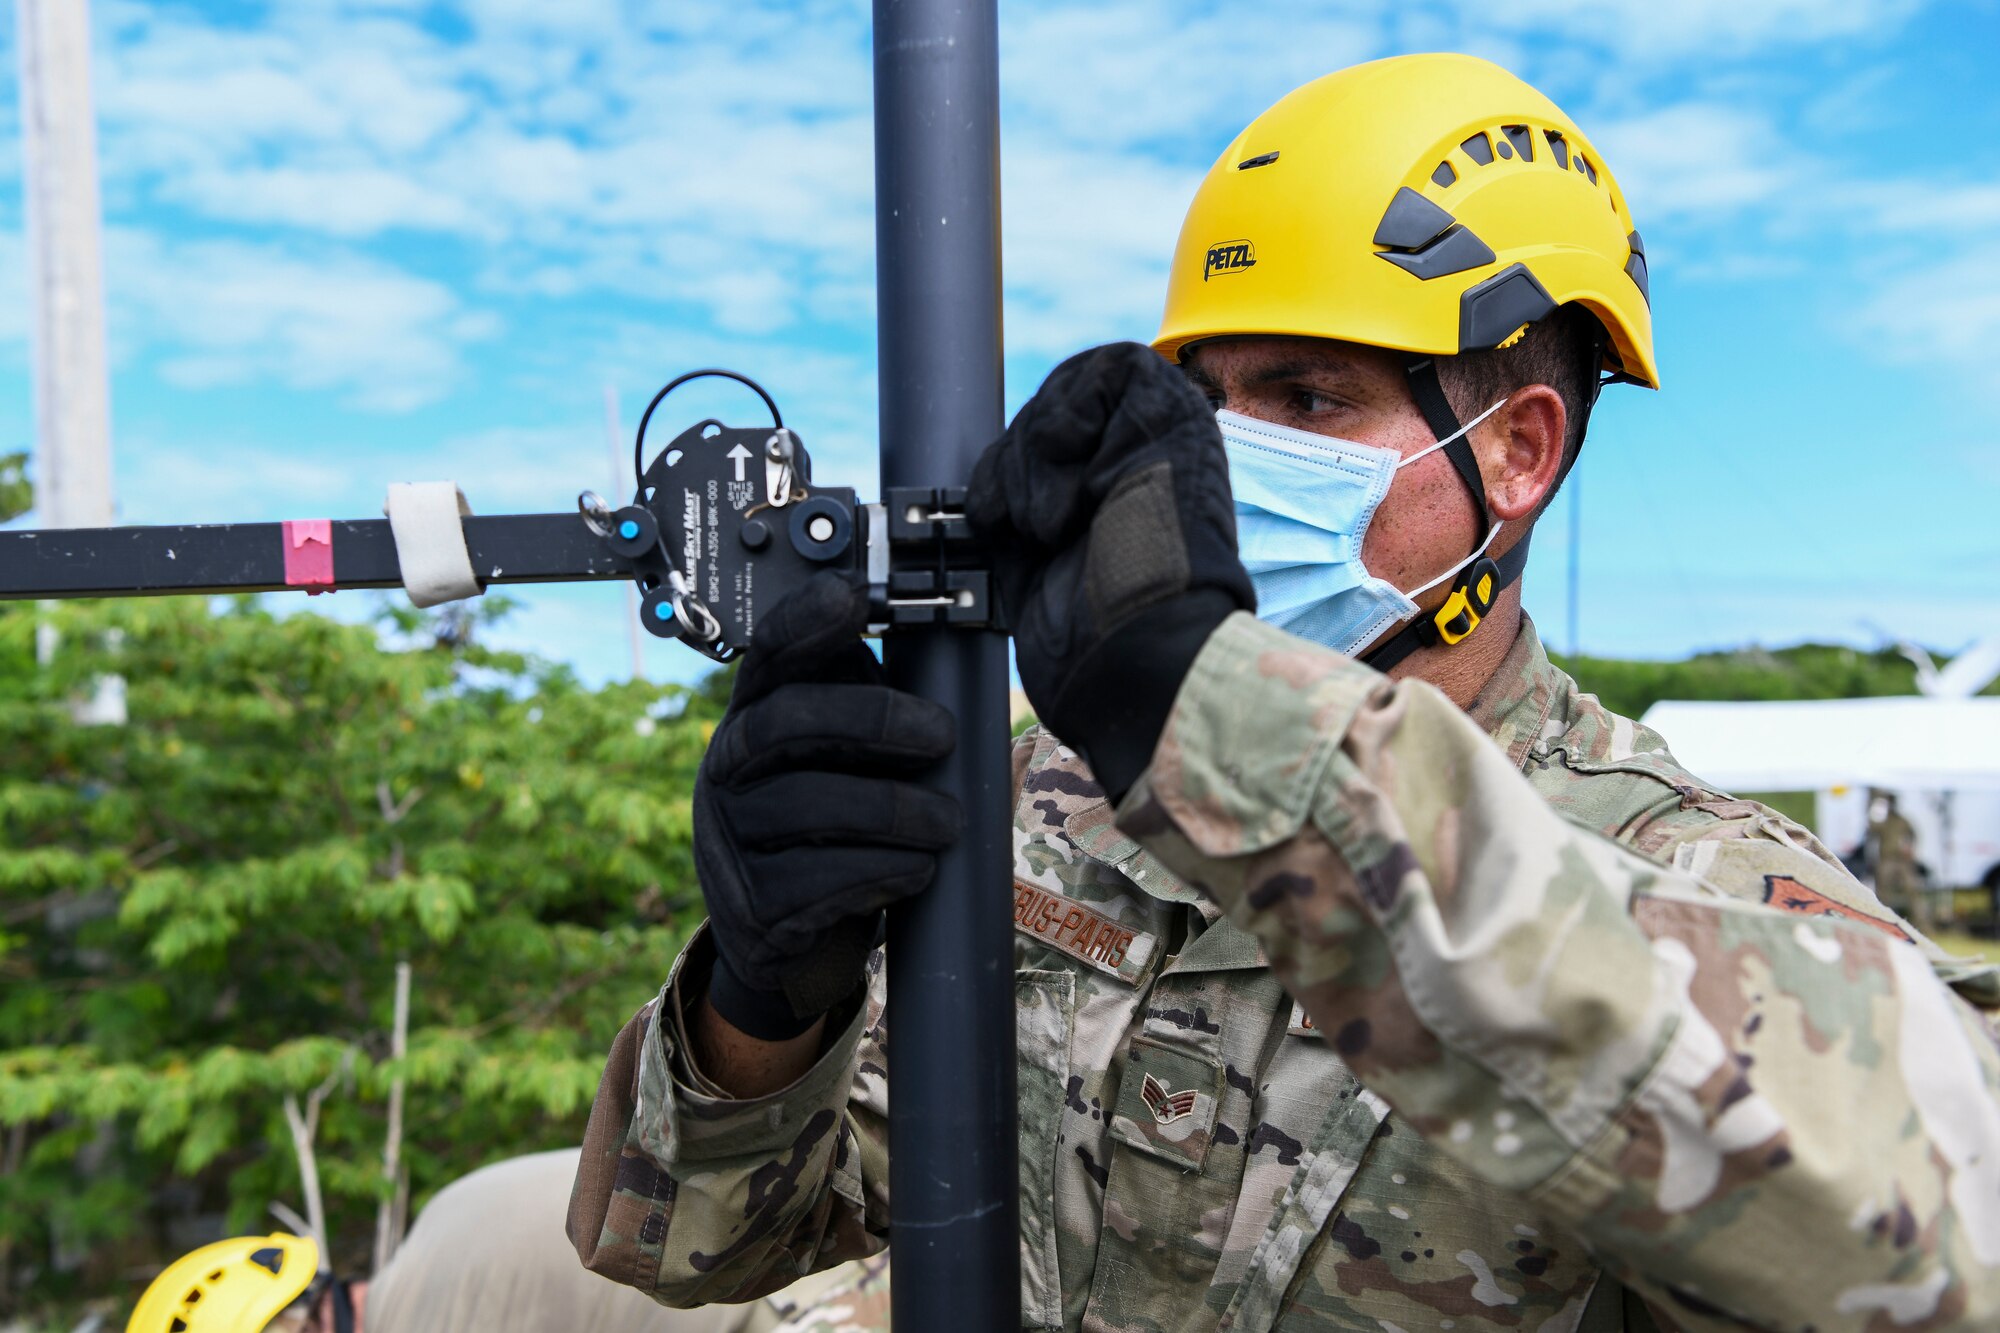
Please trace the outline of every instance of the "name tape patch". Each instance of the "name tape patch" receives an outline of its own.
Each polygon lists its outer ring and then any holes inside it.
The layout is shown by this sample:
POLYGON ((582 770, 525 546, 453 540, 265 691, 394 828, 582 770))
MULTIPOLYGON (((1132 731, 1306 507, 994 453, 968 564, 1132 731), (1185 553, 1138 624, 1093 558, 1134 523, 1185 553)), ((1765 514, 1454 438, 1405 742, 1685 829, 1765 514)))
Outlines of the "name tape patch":
POLYGON ((1149 933, 1129 928, 1081 904, 1027 882, 1017 879, 1014 916, 1016 929, 1108 975, 1129 981, 1144 967, 1154 948, 1154 937, 1149 933))

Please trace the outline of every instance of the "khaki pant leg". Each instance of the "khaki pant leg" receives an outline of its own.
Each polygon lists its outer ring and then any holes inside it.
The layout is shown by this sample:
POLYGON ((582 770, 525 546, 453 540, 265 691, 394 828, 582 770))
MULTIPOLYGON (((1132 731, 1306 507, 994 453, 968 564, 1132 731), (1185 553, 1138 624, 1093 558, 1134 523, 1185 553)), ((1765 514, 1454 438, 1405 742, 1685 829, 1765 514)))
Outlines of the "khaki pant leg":
POLYGON ((886 1253, 855 1261, 810 1276, 755 1305, 746 1323, 735 1333, 890 1333, 889 1257, 886 1253))

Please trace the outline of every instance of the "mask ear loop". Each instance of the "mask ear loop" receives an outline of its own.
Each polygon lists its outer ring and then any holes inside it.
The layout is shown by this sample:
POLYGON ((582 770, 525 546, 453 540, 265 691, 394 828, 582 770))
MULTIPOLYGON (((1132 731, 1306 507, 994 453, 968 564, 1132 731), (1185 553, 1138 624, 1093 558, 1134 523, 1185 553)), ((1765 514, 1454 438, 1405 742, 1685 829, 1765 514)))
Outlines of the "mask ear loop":
MULTIPOLYGON (((1405 594, 1414 600, 1463 571, 1487 553, 1504 525, 1502 521, 1492 518, 1489 511, 1487 532, 1479 544, 1470 554, 1429 581, 1405 594)), ((1503 397, 1462 427, 1449 438, 1441 440, 1401 460, 1397 465, 1398 470, 1448 446, 1466 435, 1504 406, 1507 400, 1503 397)))
POLYGON ((1419 587, 1404 594, 1414 600, 1455 576, 1483 557, 1496 539, 1504 524, 1497 521, 1491 524, 1485 537, 1477 548, 1460 562, 1419 587))
MULTIPOLYGON (((1503 397, 1495 402, 1471 421, 1459 427, 1447 437, 1441 438, 1434 443, 1398 461, 1395 467, 1399 470, 1457 442, 1505 405, 1507 398, 1503 397)), ((1483 488, 1475 498, 1482 512, 1486 512, 1483 488)))
POLYGON ((1402 461, 1399 467, 1442 449, 1453 464, 1479 512, 1484 516, 1487 529, 1478 546, 1458 565, 1411 594, 1412 598, 1457 575, 1452 594, 1438 611, 1420 616, 1359 657, 1360 661, 1385 672, 1420 647, 1441 642, 1456 644, 1475 630, 1498 593, 1517 578, 1525 564, 1527 541, 1519 542, 1505 559, 1506 569, 1485 557, 1501 526, 1486 502, 1484 483, 1466 433, 1505 403, 1504 398, 1467 424, 1460 423, 1443 390, 1433 357, 1411 357, 1404 366, 1413 398, 1438 442, 1402 461))

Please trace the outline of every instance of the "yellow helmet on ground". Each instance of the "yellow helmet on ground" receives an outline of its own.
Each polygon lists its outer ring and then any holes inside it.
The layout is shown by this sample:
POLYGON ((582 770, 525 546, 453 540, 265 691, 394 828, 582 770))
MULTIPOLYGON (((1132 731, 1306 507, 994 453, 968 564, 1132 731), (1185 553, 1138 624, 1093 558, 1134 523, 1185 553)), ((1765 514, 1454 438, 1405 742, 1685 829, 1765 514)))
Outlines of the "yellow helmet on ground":
POLYGON ((1192 342, 1234 334, 1289 334, 1354 342, 1417 354, 1445 355, 1506 345, 1527 325, 1572 302, 1592 310, 1608 334, 1604 368, 1656 388, 1645 251, 1615 179, 1588 138, 1550 100, 1504 68, 1458 53, 1387 58, 1339 71, 1298 88, 1252 122, 1212 166, 1188 211, 1175 252, 1164 316, 1154 347, 1171 360, 1192 342))
POLYGON ((231 1238, 202 1247, 171 1263, 145 1290, 127 1326, 127 1333, 261 1333, 268 1323, 306 1290, 316 1274, 320 1254, 312 1239, 277 1232, 268 1236, 231 1238))

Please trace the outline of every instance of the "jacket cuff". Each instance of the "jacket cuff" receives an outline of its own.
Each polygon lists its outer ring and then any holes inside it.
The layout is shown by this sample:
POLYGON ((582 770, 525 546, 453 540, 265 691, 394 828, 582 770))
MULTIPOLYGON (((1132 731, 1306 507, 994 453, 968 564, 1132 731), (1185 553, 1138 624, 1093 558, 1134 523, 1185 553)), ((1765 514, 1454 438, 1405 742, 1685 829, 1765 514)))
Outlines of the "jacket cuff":
POLYGON ((704 997, 716 956, 704 922, 676 959, 642 1049, 638 1074, 638 1112, 633 1118, 644 1151, 661 1161, 698 1162, 792 1147, 802 1128, 817 1112, 831 1111, 838 1115, 849 1098, 866 1011, 865 990, 827 1015, 829 1036, 819 1058, 797 1081, 773 1093, 753 1098, 733 1098, 699 1068, 688 1034, 688 1014, 704 997))
POLYGON ((1140 838, 1162 814, 1200 855, 1217 858, 1249 855, 1293 836, 1308 817, 1321 778, 1361 705, 1376 691, 1388 688, 1386 677, 1355 661, 1238 612, 1227 618, 1208 639, 1183 681, 1147 771, 1120 805, 1119 824, 1140 838))

